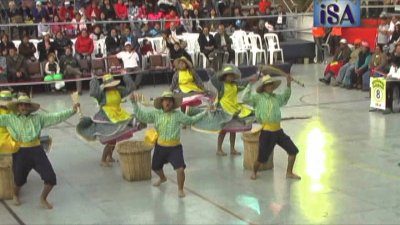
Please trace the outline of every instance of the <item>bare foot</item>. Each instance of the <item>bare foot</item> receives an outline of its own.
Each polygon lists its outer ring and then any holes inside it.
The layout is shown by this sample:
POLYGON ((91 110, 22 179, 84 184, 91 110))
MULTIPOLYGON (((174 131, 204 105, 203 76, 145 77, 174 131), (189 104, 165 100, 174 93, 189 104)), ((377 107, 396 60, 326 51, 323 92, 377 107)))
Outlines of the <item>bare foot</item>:
POLYGON ((301 178, 301 177, 294 173, 287 173, 286 177, 287 179, 291 179, 300 180, 301 178))
POLYGON ((20 206, 21 204, 19 197, 15 196, 13 196, 13 204, 16 206, 20 206))
POLYGON ((178 194, 179 198, 184 198, 186 196, 183 190, 178 190, 178 194))
POLYGON ((257 175, 253 172, 250 178, 252 180, 256 180, 257 179, 257 175))
POLYGON ((112 157, 108 157, 107 160, 107 162, 112 162, 110 163, 117 161, 112 157))
POLYGON ((48 204, 47 200, 41 199, 40 202, 41 207, 45 209, 53 209, 53 207, 49 202, 48 204))
POLYGON ((227 156, 227 154, 221 150, 218 150, 216 153, 217 156, 227 156))
POLYGON ((158 187, 163 183, 167 181, 167 180, 165 177, 164 179, 160 179, 152 185, 155 187, 158 187))
POLYGON ((105 167, 112 167, 112 165, 108 162, 101 161, 100 164, 100 166, 105 167))
POLYGON ((231 150, 230 154, 234 156, 240 156, 241 154, 241 152, 239 152, 234 149, 232 150, 231 150))

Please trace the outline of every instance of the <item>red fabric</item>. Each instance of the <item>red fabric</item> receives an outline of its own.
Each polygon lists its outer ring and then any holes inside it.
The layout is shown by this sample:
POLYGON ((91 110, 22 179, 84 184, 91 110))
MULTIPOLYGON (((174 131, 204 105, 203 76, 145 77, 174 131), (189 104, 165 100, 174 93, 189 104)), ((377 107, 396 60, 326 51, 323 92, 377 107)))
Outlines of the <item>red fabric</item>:
POLYGON ((377 27, 351 27, 349 28, 342 28, 342 38, 346 38, 349 43, 353 43, 355 39, 360 39, 369 43, 369 45, 372 49, 376 45, 377 27))
POLYGON ((138 12, 138 16, 136 17, 143 19, 147 19, 148 15, 147 9, 145 5, 143 5, 139 8, 138 12))
POLYGON ((87 37, 85 38, 80 35, 76 40, 75 46, 76 52, 81 54, 83 53, 87 53, 91 54, 92 53, 94 49, 94 45, 93 40, 89 37, 87 37))
POLYGON ((123 19, 127 18, 128 14, 128 9, 126 5, 124 4, 122 4, 116 3, 114 7, 117 18, 123 19))
POLYGON ((263 0, 259 2, 259 12, 261 13, 265 13, 267 9, 271 6, 271 2, 270 2, 267 0, 263 0))
POLYGON ((153 52, 153 49, 151 44, 149 41, 149 43, 142 46, 140 50, 141 50, 141 54, 144 55, 145 55, 149 52, 153 52))
POLYGON ((96 6, 94 7, 91 5, 90 5, 86 8, 85 12, 86 18, 90 20, 92 19, 92 14, 94 10, 95 16, 96 19, 100 19, 100 16, 101 12, 100 8, 96 6))
POLYGON ((331 72, 333 73, 335 78, 337 77, 339 71, 343 64, 342 62, 338 62, 336 63, 331 63, 326 66, 324 74, 329 73, 327 72, 331 72))
POLYGON ((325 29, 322 27, 313 27, 312 29, 312 33, 313 37, 317 37, 316 38, 320 37, 324 37, 325 35, 325 29))
POLYGON ((70 15, 70 19, 73 19, 75 17, 74 12, 74 11, 73 7, 69 7, 67 8, 64 6, 62 6, 59 11, 59 15, 60 21, 65 21, 66 19, 66 14, 69 13, 70 15))
POLYGON ((165 23, 165 28, 168 29, 170 28, 172 22, 174 22, 174 24, 178 26, 179 24, 180 26, 180 20, 179 18, 174 11, 171 11, 170 13, 165 16, 165 18, 166 20, 170 20, 171 21, 166 21, 165 23))

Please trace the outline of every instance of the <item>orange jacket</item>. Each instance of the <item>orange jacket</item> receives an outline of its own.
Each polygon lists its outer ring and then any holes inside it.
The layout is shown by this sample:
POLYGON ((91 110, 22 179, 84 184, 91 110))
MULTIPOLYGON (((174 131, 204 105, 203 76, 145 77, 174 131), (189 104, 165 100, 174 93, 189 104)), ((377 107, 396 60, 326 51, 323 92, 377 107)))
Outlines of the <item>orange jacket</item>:
POLYGON ((313 37, 317 38, 324 37, 325 35, 325 31, 323 27, 313 27, 312 29, 312 33, 313 37))

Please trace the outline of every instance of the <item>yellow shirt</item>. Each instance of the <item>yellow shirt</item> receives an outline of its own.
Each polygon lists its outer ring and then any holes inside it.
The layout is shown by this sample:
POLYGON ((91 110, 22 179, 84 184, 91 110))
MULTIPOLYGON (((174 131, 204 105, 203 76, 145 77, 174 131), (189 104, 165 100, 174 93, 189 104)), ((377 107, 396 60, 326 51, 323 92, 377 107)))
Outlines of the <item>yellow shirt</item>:
MULTIPOLYGON (((13 140, 8 131, 6 127, 0 127, 0 155, 7 154, 11 154, 17 152, 18 148, 17 143, 13 140)), ((0 115, 10 114, 9 113, 11 112, 9 110, 4 108, 0 107, 0 115)))
POLYGON ((131 119, 131 114, 130 114, 125 110, 121 107, 121 96, 118 90, 108 90, 110 91, 106 91, 106 103, 102 108, 105 113, 109 119, 112 123, 117 123, 123 121, 125 121, 131 119))
POLYGON ((188 70, 184 71, 179 71, 179 86, 180 90, 184 93, 197 92, 203 92, 203 90, 199 87, 198 87, 194 81, 193 75, 188 70))
POLYGON ((238 114, 239 118, 243 118, 249 116, 252 112, 252 110, 247 106, 238 102, 237 97, 238 93, 238 89, 236 84, 232 83, 228 83, 224 82, 224 94, 222 98, 220 100, 220 104, 224 111, 232 115, 234 114, 238 114))

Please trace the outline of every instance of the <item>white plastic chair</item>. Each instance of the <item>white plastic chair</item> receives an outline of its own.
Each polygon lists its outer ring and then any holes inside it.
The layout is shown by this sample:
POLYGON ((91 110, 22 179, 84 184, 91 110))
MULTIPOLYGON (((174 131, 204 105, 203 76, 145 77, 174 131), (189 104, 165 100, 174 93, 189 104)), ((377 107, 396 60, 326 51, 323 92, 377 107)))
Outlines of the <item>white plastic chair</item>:
POLYGON ((246 59, 246 63, 248 63, 248 53, 246 49, 244 47, 244 43, 243 38, 242 38, 239 36, 231 35, 232 45, 232 49, 234 50, 235 54, 235 65, 238 66, 239 66, 239 56, 245 57, 246 59))
POLYGON ((264 57, 264 61, 266 65, 267 63, 267 55, 265 50, 263 47, 261 36, 257 34, 251 33, 248 34, 248 39, 250 42, 251 47, 249 51, 252 59, 252 65, 256 65, 257 63, 257 56, 259 55, 261 56, 261 60, 262 62, 262 57, 264 57))
POLYGON ((267 47, 267 51, 269 59, 269 63, 272 65, 274 62, 274 60, 277 61, 277 54, 275 53, 280 53, 281 55, 282 62, 284 62, 283 50, 280 47, 279 40, 277 34, 269 33, 265 34, 264 35, 264 39, 267 47))

